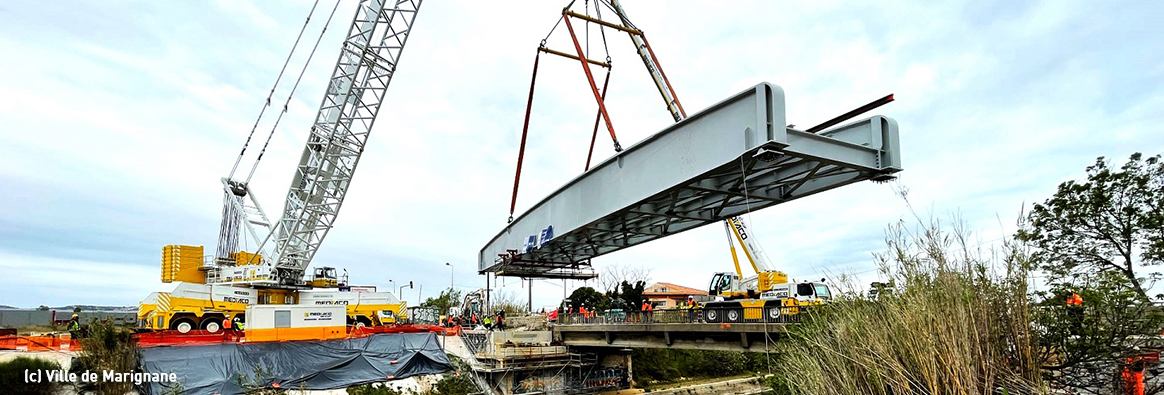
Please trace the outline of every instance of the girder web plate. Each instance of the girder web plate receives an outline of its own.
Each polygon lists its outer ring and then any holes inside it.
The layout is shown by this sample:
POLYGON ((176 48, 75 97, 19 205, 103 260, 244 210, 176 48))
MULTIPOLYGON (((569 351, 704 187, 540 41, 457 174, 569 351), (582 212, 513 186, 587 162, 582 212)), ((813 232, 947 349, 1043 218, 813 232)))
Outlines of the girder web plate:
POLYGON ((814 134, 786 127, 783 89, 763 82, 702 111, 650 137, 607 160, 558 189, 510 223, 479 252, 479 271, 523 277, 573 278, 570 273, 586 273, 592 258, 739 215, 860 181, 886 179, 901 170, 897 124, 891 118, 875 116, 814 134), (537 243, 531 248, 526 245, 531 235, 537 243), (542 236, 548 227, 553 235, 542 236))

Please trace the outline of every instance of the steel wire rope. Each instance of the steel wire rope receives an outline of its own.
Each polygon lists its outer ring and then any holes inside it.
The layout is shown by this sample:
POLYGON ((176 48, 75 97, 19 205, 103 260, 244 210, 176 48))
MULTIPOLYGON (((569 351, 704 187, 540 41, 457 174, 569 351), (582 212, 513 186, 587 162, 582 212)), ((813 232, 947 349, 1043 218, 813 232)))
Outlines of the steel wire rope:
POLYGON ((266 110, 269 106, 274 93, 303 35, 318 4, 319 0, 316 0, 311 9, 297 37, 293 46, 286 59, 274 84, 271 89, 246 141, 227 178, 231 179, 241 161, 258 125, 266 110))
MULTIPOLYGON (((746 179, 747 175, 747 167, 743 156, 740 157, 741 167, 741 182, 743 189, 746 209, 746 213, 749 222, 752 222, 750 201, 746 179)), ((765 360, 768 373, 771 374, 771 359, 769 345, 770 340, 767 315, 762 310, 762 316, 765 317, 764 322, 765 352, 765 360)), ((761 249, 760 253, 763 254, 765 260, 771 263, 771 259, 767 255, 765 251, 761 249)), ((756 233, 753 227, 753 237, 756 233)))
POLYGON ((286 101, 268 136, 247 177, 246 183, 249 183, 279 124, 284 114, 287 113, 289 104, 293 97, 311 61, 339 6, 341 2, 337 0, 336 4, 333 8, 318 37, 312 50, 303 66, 294 86, 289 93, 286 101))
MULTIPOLYGON (((741 181, 744 193, 744 200, 746 208, 746 214, 749 224, 753 223, 751 214, 752 212, 746 179, 747 175, 747 167, 743 156, 740 157, 741 169, 741 181)), ((762 254, 764 259, 772 265, 772 260, 762 248, 759 252, 762 254)), ((757 233, 753 226, 752 231, 754 237, 757 233)))

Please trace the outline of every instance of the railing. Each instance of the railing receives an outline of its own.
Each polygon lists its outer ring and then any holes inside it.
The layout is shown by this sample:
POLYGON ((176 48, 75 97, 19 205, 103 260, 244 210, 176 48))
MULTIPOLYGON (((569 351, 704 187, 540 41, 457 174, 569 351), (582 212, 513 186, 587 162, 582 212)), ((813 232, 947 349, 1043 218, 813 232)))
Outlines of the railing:
POLYGON ((798 323, 807 308, 801 307, 704 307, 689 309, 660 309, 652 311, 624 311, 616 309, 597 313, 574 313, 560 314, 557 325, 597 325, 691 323, 798 323))

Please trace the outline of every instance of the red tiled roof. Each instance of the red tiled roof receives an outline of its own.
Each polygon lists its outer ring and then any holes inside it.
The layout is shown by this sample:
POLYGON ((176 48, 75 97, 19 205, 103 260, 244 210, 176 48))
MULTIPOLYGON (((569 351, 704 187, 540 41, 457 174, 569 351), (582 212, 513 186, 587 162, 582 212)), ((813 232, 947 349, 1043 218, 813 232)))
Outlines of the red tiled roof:
POLYGON ((646 287, 644 291, 644 296, 676 296, 699 295, 709 295, 706 291, 674 284, 671 283, 659 282, 646 287))

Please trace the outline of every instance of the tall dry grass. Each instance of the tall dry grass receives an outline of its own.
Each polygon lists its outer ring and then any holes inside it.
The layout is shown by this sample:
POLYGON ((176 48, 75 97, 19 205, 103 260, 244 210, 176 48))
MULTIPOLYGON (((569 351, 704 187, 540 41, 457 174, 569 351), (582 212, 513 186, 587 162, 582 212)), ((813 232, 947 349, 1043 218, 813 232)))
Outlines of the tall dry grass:
POLYGON ((1029 253, 1020 245, 1006 240, 999 248, 983 250, 975 246, 980 243, 954 218, 955 225, 947 230, 939 220, 919 221, 916 226, 899 223, 888 228, 885 253, 876 254, 883 275, 894 282, 894 289, 874 297, 863 294, 849 280, 841 280, 846 291, 836 302, 813 313, 782 346, 779 368, 786 376, 786 391, 798 394, 1022 394, 1044 393, 1029 315, 1027 282, 1030 266, 1029 253))

